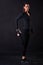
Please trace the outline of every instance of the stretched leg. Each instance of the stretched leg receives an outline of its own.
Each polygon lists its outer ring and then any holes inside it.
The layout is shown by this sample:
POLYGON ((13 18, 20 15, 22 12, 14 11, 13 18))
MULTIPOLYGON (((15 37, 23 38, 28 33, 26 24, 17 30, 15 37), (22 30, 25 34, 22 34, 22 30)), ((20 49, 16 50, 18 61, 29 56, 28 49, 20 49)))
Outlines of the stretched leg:
POLYGON ((26 35, 25 38, 25 42, 24 46, 23 55, 25 56, 28 44, 29 40, 29 33, 28 32, 24 35, 26 35))
POLYGON ((23 37, 22 39, 24 47, 23 52, 22 59, 25 59, 26 58, 25 54, 26 54, 27 47, 29 39, 29 30, 24 30, 23 34, 22 38, 23 37))

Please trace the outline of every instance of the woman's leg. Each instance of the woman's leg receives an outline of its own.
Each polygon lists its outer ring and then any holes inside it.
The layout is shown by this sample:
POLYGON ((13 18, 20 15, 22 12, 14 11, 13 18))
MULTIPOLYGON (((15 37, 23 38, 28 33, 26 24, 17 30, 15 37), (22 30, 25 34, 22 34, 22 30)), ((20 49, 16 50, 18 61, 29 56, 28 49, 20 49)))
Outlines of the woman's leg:
POLYGON ((22 43, 24 46, 23 52, 22 59, 25 59, 26 58, 25 54, 26 54, 27 47, 29 39, 29 30, 24 30, 22 38, 22 42, 24 43, 22 43))

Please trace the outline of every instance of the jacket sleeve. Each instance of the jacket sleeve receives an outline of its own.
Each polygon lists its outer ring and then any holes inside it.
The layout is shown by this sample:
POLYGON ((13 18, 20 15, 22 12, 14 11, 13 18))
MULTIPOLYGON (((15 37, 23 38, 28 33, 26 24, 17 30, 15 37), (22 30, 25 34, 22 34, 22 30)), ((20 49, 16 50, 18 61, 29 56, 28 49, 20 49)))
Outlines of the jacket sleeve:
POLYGON ((19 27, 19 25, 22 14, 19 14, 16 18, 16 29, 20 28, 19 27))
POLYGON ((18 29, 18 20, 16 18, 16 29, 18 29))

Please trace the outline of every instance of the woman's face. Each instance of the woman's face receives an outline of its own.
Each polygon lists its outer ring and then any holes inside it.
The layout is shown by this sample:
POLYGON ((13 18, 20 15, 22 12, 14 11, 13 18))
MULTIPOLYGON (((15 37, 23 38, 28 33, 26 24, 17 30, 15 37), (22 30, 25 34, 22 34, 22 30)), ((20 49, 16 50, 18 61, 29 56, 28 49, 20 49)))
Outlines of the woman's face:
POLYGON ((30 5, 29 4, 25 4, 24 8, 23 6, 25 12, 28 12, 30 8, 30 5))

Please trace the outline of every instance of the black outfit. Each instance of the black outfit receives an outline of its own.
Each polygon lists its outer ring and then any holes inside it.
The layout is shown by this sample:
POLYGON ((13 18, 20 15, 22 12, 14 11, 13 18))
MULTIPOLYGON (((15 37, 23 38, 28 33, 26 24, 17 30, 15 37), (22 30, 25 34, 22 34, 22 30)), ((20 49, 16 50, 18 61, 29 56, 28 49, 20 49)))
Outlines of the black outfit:
POLYGON ((30 16, 29 16, 25 13, 21 13, 16 19, 17 24, 17 28, 19 28, 22 32, 21 36, 22 42, 23 46, 24 44, 23 56, 25 56, 26 50, 28 44, 29 38, 29 33, 30 21, 30 16))

